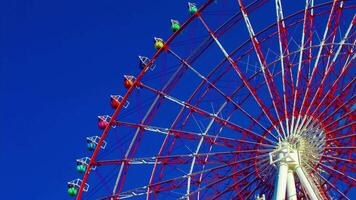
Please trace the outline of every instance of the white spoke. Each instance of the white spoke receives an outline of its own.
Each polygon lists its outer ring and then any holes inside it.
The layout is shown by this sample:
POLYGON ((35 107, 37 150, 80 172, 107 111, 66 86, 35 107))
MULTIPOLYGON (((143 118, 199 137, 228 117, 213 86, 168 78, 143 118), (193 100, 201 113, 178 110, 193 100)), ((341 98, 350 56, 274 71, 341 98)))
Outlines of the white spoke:
MULTIPOLYGON (((308 81, 308 85, 303 97, 299 112, 298 118, 295 126, 298 127, 300 126, 299 122, 300 122, 302 115, 301 117, 302 112, 307 96, 310 89, 310 86, 314 76, 317 70, 319 61, 321 54, 322 50, 323 50, 326 38, 329 31, 329 25, 331 22, 332 17, 335 10, 338 2, 339 2, 338 0, 334 0, 333 3, 332 8, 330 12, 330 14, 328 18, 327 24, 325 25, 325 29, 322 41, 321 41, 317 56, 315 60, 310 79, 308 81)), ((342 0, 341 2, 343 2, 342 0)))
MULTIPOLYGON (((296 82, 295 91, 293 99, 293 109, 292 113, 291 132, 293 134, 295 134, 294 125, 295 118, 296 106, 298 91, 299 84, 301 72, 303 57, 303 55, 305 47, 305 35, 307 24, 307 19, 309 18, 313 19, 313 12, 314 0, 309 1, 311 0, 306 0, 305 7, 304 18, 303 23, 303 27, 301 43, 299 55, 298 70, 296 82), (310 12, 310 17, 309 15, 310 12)), ((313 40, 310 40, 310 44, 312 41, 313 40)))
MULTIPOLYGON (((355 15, 353 19, 354 20, 352 20, 346 33, 343 39, 340 44, 338 49, 332 60, 331 65, 334 65, 339 55, 344 44, 347 39, 350 32, 354 25, 353 21, 355 20, 355 15)), ((333 67, 331 66, 330 66, 327 71, 326 71, 316 92, 311 101, 311 102, 306 111, 306 115, 308 115, 309 111, 313 104, 315 99, 318 96, 315 94, 318 94, 320 90, 320 89, 324 88, 322 86, 324 83, 328 74, 329 74, 333 67)), ((303 125, 305 121, 308 118, 306 117, 308 116, 304 116, 302 122, 301 120, 301 125, 303 125)), ((342 72, 343 72, 346 66, 350 66, 346 62, 343 68, 342 67, 342 72)), ((353 57, 355 57, 356 54, 355 53, 353 57)), ((342 74, 344 73, 340 73, 340 77, 342 74)), ((297 130, 300 131, 300 130, 301 129, 297 130)), ((355 45, 355 40, 354 43, 355 45)), ((353 58, 351 61, 352 62, 353 58)))
POLYGON ((271 99, 280 125, 281 130, 283 134, 283 137, 280 134, 281 138, 285 138, 286 138, 286 133, 283 126, 282 121, 280 118, 275 99, 274 100, 274 95, 278 96, 278 91, 274 91, 274 94, 272 94, 272 87, 274 87, 273 77, 271 77, 269 70, 266 65, 262 52, 260 50, 260 45, 258 40, 257 39, 253 29, 244 6, 242 2, 242 0, 238 0, 239 6, 240 4, 240 9, 243 15, 245 23, 247 28, 256 54, 260 64, 268 90, 271 99), (272 86, 268 83, 271 81, 272 86))
MULTIPOLYGON (((250 119, 257 124, 265 131, 267 132, 273 137, 277 140, 278 140, 276 136, 271 133, 271 131, 266 128, 257 120, 230 97, 228 96, 218 88, 217 87, 217 86, 209 81, 205 76, 200 73, 188 63, 177 55, 177 54, 170 49, 168 51, 172 54, 178 59, 182 62, 198 76, 205 82, 207 83, 213 88, 221 95, 228 100, 223 104, 225 104, 228 102, 230 102, 241 111, 250 119)), ((216 114, 219 114, 225 105, 221 108, 221 110, 216 114)))
MULTIPOLYGON (((277 17, 277 23, 279 40, 280 54, 280 58, 282 77, 283 99, 284 103, 284 111, 286 123, 286 127, 285 127, 287 136, 291 135, 290 134, 289 119, 287 104, 287 95, 286 82, 287 78, 285 74, 285 68, 284 64, 285 62, 290 66, 286 66, 289 68, 288 70, 291 76, 292 75, 291 70, 289 59, 289 55, 288 44, 287 45, 285 44, 287 39, 286 36, 286 28, 284 20, 282 5, 281 0, 275 0, 276 13, 277 17), (286 59, 284 55, 284 54, 287 54, 286 59)), ((291 85, 293 81, 294 80, 289 80, 291 85)), ((292 79, 292 77, 288 77, 290 78, 292 79)), ((293 90, 293 88, 290 89, 293 90)))
POLYGON ((160 95, 164 98, 170 101, 179 105, 183 108, 185 108, 189 110, 191 110, 207 118, 209 118, 213 119, 217 122, 222 124, 240 133, 245 132, 252 134, 273 144, 274 142, 265 137, 262 137, 261 134, 256 133, 253 131, 242 127, 237 125, 234 123, 220 117, 216 114, 215 113, 211 113, 202 109, 192 105, 179 99, 164 93, 148 86, 140 82, 140 86, 150 91, 160 95))
POLYGON ((350 200, 347 196, 336 187, 331 183, 324 177, 318 172, 313 168, 311 169, 322 179, 335 190, 345 198, 345 199, 350 200))

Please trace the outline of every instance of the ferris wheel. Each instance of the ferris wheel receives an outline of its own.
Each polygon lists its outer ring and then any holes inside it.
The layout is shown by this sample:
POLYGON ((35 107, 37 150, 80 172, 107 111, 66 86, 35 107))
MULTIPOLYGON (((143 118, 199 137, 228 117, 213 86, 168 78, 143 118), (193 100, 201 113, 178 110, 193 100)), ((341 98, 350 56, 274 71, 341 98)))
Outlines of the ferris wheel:
POLYGON ((155 37, 153 46, 157 51, 152 57, 138 56, 138 73, 123 76, 123 85, 127 93, 110 95, 110 103, 114 110, 111 115, 99 115, 98 127, 103 132, 87 136, 86 141, 89 152, 77 160, 77 171, 83 175, 68 183, 68 194, 79 199, 288 199, 351 199, 356 192, 355 110, 356 106, 355 87, 356 70, 355 65, 356 20, 355 13, 355 1, 280 1, 209 0, 202 4, 188 3, 188 19, 182 24, 183 19, 172 19, 170 23, 173 34, 167 39, 155 37))

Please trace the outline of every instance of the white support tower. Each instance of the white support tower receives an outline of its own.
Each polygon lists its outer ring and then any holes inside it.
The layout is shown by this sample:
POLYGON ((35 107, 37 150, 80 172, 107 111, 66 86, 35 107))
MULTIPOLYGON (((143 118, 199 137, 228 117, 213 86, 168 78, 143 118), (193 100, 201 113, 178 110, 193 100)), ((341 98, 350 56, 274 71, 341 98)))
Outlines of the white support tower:
POLYGON ((318 200, 317 196, 311 184, 307 178, 301 167, 301 166, 298 165, 295 170, 301 183, 303 187, 306 191, 308 194, 310 199, 313 200, 318 200))
POLYGON ((289 169, 288 171, 287 180, 287 199, 290 200, 297 200, 296 191, 295 182, 294 177, 293 170, 289 169))
POLYGON ((278 173, 277 174, 273 198, 273 200, 286 200, 286 196, 288 200, 296 200, 296 189, 294 177, 295 172, 302 186, 307 193, 308 197, 312 200, 319 200, 318 195, 319 196, 315 190, 316 188, 313 182, 311 182, 311 179, 308 179, 306 174, 303 169, 302 162, 302 158, 300 153, 305 147, 303 144, 303 138, 296 138, 290 139, 291 138, 280 142, 278 148, 274 151, 270 153, 270 164, 275 165, 277 168, 278 173))

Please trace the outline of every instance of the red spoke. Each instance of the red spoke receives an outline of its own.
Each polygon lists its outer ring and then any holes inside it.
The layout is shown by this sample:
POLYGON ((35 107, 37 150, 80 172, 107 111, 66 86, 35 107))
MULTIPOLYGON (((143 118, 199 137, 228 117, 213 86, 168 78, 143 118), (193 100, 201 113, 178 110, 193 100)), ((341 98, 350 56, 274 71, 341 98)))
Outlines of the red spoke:
POLYGON ((275 136, 260 123, 254 118, 245 110, 229 96, 226 95, 205 77, 198 72, 190 65, 186 61, 181 58, 175 53, 170 49, 167 50, 179 60, 195 72, 203 81, 207 83, 212 87, 229 102, 230 102, 237 108, 241 111, 250 119, 259 125, 263 130, 267 132, 278 141, 277 137, 275 136))
POLYGON ((329 158, 333 160, 335 160, 348 163, 355 164, 356 164, 356 161, 355 160, 351 160, 337 157, 325 155, 322 155, 322 157, 329 158))
MULTIPOLYGON (((191 196, 205 189, 210 188, 214 185, 215 185, 234 176, 237 174, 239 174, 246 171, 247 170, 251 169, 255 164, 254 164, 247 166, 240 170, 229 175, 225 176, 224 177, 209 184, 196 190, 191 192, 187 195, 182 197, 181 199, 183 199, 189 196, 191 196)), ((269 160, 267 159, 265 159, 258 163, 259 164, 261 164, 269 160)), ((249 174, 253 175, 251 174, 256 171, 255 169, 254 171, 249 174)), ((231 188, 233 188, 232 186, 231 188)), ((212 199, 214 199, 213 197, 212 199)))
MULTIPOLYGON (((295 131, 294 127, 295 117, 298 117, 298 115, 296 107, 297 99, 297 95, 299 95, 299 84, 301 76, 302 70, 302 61, 307 59, 308 63, 304 65, 306 65, 310 66, 312 55, 311 55, 312 37, 312 30, 313 22, 314 18, 313 13, 314 0, 311 0, 311 2, 309 5, 309 0, 306 0, 303 24, 303 28, 300 53, 298 65, 297 77, 294 95, 293 98, 293 109, 292 113, 293 113, 291 125, 291 132, 294 133, 295 131), (306 56, 308 57, 303 59, 305 55, 304 50, 305 52, 305 48, 307 51, 306 56), (307 45, 306 49, 305 47, 308 43, 309 47, 307 45), (307 40, 304 39, 307 38, 307 40)), ((309 74, 309 68, 306 73, 309 74)))
POLYGON ((213 118, 216 120, 215 121, 240 133, 248 133, 253 135, 264 140, 268 141, 268 142, 273 144, 274 142, 263 136, 245 128, 239 126, 220 117, 219 117, 215 114, 210 113, 202 109, 196 107, 190 104, 170 96, 161 91, 157 90, 146 85, 142 83, 139 83, 140 87, 144 88, 159 95, 160 95, 169 100, 176 103, 181 106, 191 110, 205 117, 209 118, 213 118))
MULTIPOLYGON (((279 104, 277 108, 277 103, 281 103, 280 97, 278 91, 271 74, 268 68, 267 68, 265 59, 263 54, 261 48, 259 41, 257 39, 249 19, 248 14, 241 0, 238 0, 239 6, 240 4, 240 9, 243 14, 246 25, 247 28, 253 45, 260 64, 266 83, 272 102, 274 106, 275 110, 280 126, 282 132, 284 137, 286 137, 286 134, 283 126, 282 121, 280 118, 280 113, 283 113, 282 109, 279 104)), ((282 73, 284 73, 284 71, 282 68, 282 73)))
POLYGON ((330 134, 336 132, 337 132, 344 129, 354 125, 356 122, 355 120, 354 122, 352 122, 346 125, 340 126, 339 128, 329 131, 326 132, 326 134, 330 134))
MULTIPOLYGON (((347 68, 342 68, 346 70, 343 70, 340 74, 340 75, 335 81, 331 87, 317 106, 311 115, 313 116, 318 110, 319 108, 325 100, 329 95, 331 91, 333 91, 336 86, 341 79, 341 77, 345 75, 345 73, 349 68, 350 65, 351 67, 351 62, 345 67, 347 68)), ((352 85, 355 80, 355 78, 347 85, 348 86, 352 86, 352 85)), ((346 90, 349 87, 345 87, 346 90)), ((354 59, 355 58, 351 59, 354 60, 354 59)))
MULTIPOLYGON (((245 179, 246 179, 251 176, 257 171, 255 170, 249 173, 250 174, 244 175, 245 176, 241 179, 240 179, 235 183, 231 186, 228 187, 224 190, 220 192, 214 196, 213 195, 212 199, 216 199, 220 197, 222 195, 228 192, 229 191, 230 191, 234 188, 242 181, 245 179)), ((266 167, 261 170, 263 171, 265 170, 269 167, 266 167)))
MULTIPOLYGON (((231 163, 226 164, 211 168, 200 171, 195 172, 189 175, 185 175, 166 180, 159 182, 153 183, 149 185, 134 189, 133 191, 137 190, 138 189, 144 189, 146 188, 145 192, 147 193, 147 188, 149 187, 151 188, 150 192, 154 191, 154 187, 160 188, 159 192, 168 191, 172 188, 176 189, 181 187, 185 187, 185 182, 179 182, 179 180, 184 180, 189 176, 194 177, 192 176, 198 175, 202 173, 210 173, 224 168, 229 167, 240 164, 241 163, 249 161, 256 159, 255 157, 251 158, 250 158, 231 163), (164 185, 164 187, 161 186, 164 185)), ((117 194, 109 197, 105 197, 105 199, 109 199, 115 197, 119 197, 120 195, 121 194, 117 194)), ((129 191, 125 192, 122 193, 124 193, 131 192, 129 191)), ((226 179, 224 176, 222 179, 226 179)))
MULTIPOLYGON (((330 66, 327 69, 327 70, 324 75, 319 86, 312 99, 306 111, 306 115, 309 115, 309 112, 315 100, 319 93, 320 92, 324 89, 323 86, 326 79, 326 78, 329 74, 333 68, 334 65, 343 45, 345 42, 353 26, 353 23, 351 22, 350 26, 343 39, 340 45, 339 46, 338 50, 333 59, 330 66)), ((344 65, 342 72, 344 72, 347 70, 348 66, 351 66, 352 59, 349 64, 345 64, 346 66, 346 70, 344 65)), ((335 86, 338 81, 343 74, 344 73, 340 73, 340 75, 335 81, 333 86, 335 86)), ((303 124, 305 119, 305 117, 304 120, 300 123, 303 124)), ((351 55, 350 51, 348 56, 352 56, 351 55)), ((329 91, 333 89, 333 87, 331 87, 331 89, 329 91)))
POLYGON ((334 138, 327 139, 326 142, 328 142, 332 141, 346 139, 344 138, 356 137, 356 134, 349 134, 351 135, 346 135, 334 138))
MULTIPOLYGON (((352 87, 355 80, 356 82, 356 76, 344 89, 340 94, 335 97, 333 97, 333 100, 329 103, 328 104, 325 109, 321 112, 320 111, 320 116, 323 116, 329 108, 333 105, 334 105, 335 101, 339 100, 339 99, 343 94, 344 93, 351 88, 351 85, 352 87)), ((332 116, 348 103, 350 101, 355 98, 356 95, 353 95, 348 102, 344 102, 337 108, 328 116, 322 120, 322 122, 326 121, 328 118, 332 116)))
POLYGON ((308 81, 307 87, 303 97, 302 100, 301 106, 300 106, 298 118, 295 126, 298 127, 300 126, 299 122, 300 122, 302 115, 303 110, 306 102, 306 99, 312 95, 310 94, 309 93, 311 88, 311 84, 318 68, 319 59, 323 49, 325 48, 325 43, 329 29, 329 26, 332 22, 332 20, 336 11, 337 11, 337 7, 340 6, 340 1, 336 0, 334 0, 326 26, 322 40, 320 46, 312 71, 310 78, 308 81))
MULTIPOLYGON (((263 104, 261 99, 257 96, 256 92, 247 80, 245 76, 244 76, 239 68, 236 63, 231 57, 225 50, 220 43, 214 34, 208 26, 200 15, 199 14, 199 18, 205 27, 208 31, 211 36, 218 45, 220 49, 224 54, 227 59, 233 67, 239 76, 254 98, 269 120, 271 124, 275 124, 272 122, 276 121, 274 119, 268 112, 263 104)), ((279 130, 276 126, 275 128, 278 133, 279 131, 279 130)), ((283 126, 282 129, 283 131, 283 126)))
POLYGON ((338 189, 335 185, 330 182, 319 173, 314 169, 312 169, 315 173, 329 185, 336 191, 346 199, 350 200, 345 194, 338 189))
POLYGON ((174 155, 164 156, 158 156, 148 157, 136 158, 116 160, 104 160, 96 161, 92 166, 111 165, 118 165, 124 163, 131 164, 155 164, 156 162, 159 164, 189 164, 194 157, 196 158, 198 164, 219 164, 223 163, 227 164, 231 159, 231 155, 240 154, 249 154, 254 153, 261 152, 261 150, 250 150, 245 150, 240 151, 220 152, 205 153, 195 154, 174 155), (203 159, 207 156, 213 158, 208 161, 203 159))
POLYGON ((127 126, 135 128, 139 128, 144 130, 149 131, 155 132, 161 134, 170 135, 174 137, 179 138, 198 141, 202 138, 205 138, 205 142, 212 144, 215 144, 232 148, 236 146, 236 143, 243 143, 250 144, 259 145, 267 147, 273 147, 273 145, 266 144, 262 143, 260 143, 244 140, 229 138, 224 137, 220 136, 216 138, 212 135, 204 135, 200 133, 171 129, 158 127, 156 126, 150 126, 141 124, 137 124, 124 122, 116 122, 113 124, 127 126))
POLYGON ((353 182, 356 182, 356 179, 345 174, 339 171, 328 166, 321 163, 319 163, 319 166, 321 166, 325 169, 327 169, 332 172, 336 173, 344 177, 345 178, 349 179, 353 182))
POLYGON ((356 111, 352 110, 348 112, 338 118, 331 122, 323 128, 328 128, 334 124, 341 121, 342 120, 346 117, 351 115, 355 116, 351 113, 355 112, 356 112, 356 111))

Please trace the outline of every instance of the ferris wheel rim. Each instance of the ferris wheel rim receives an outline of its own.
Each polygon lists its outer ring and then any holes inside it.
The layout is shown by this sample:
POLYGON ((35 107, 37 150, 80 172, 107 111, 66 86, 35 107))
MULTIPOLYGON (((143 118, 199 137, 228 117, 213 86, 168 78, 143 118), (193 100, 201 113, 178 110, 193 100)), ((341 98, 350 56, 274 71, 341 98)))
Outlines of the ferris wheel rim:
MULTIPOLYGON (((76 199, 79 200, 81 199, 82 193, 85 186, 85 184, 91 169, 90 165, 93 163, 98 153, 101 144, 108 133, 110 129, 110 126, 107 126, 104 130, 101 136, 101 138, 98 144, 91 157, 89 167, 87 167, 83 177, 83 179, 78 192, 76 199)), ((151 60, 147 65, 140 73, 135 81, 136 85, 145 73, 154 62, 155 60, 164 50, 165 49, 161 48, 154 54, 151 60)), ((181 31, 197 16, 193 15, 192 16, 188 18, 186 22, 182 25, 181 29, 172 34, 170 38, 168 39, 164 45, 165 46, 166 46, 172 42, 174 38, 178 36, 181 31)), ((133 91, 135 87, 130 87, 124 96, 122 102, 116 109, 111 118, 112 119, 114 119, 118 115, 120 111, 123 106, 123 103, 127 101, 128 98, 133 91)), ((209 0, 198 10, 200 11, 204 10, 207 6, 213 2, 213 0, 209 0)), ((111 123, 111 120, 110 121, 109 123, 111 123)))
MULTIPOLYGON (((180 31, 184 30, 184 27, 188 25, 196 16, 194 15, 188 19, 182 26, 182 29, 175 33, 169 38, 165 44, 165 47, 169 47, 168 46, 174 39, 179 33, 180 31)), ((152 58, 150 64, 151 65, 155 62, 156 58, 158 58, 161 54, 161 53, 165 51, 165 48, 161 48, 152 58)), ((141 79, 149 67, 150 66, 146 66, 140 73, 135 81, 136 84, 138 84, 140 79, 141 79)), ((115 111, 111 118, 112 119, 114 120, 120 111, 122 107, 123 106, 119 106, 115 111)), ((134 87, 131 87, 127 92, 124 97, 124 101, 122 103, 129 97, 134 89, 134 87)), ((85 184, 87 177, 88 176, 90 171, 90 167, 87 168, 88 172, 86 170, 82 183, 85 184)), ((103 141, 105 138, 104 136, 109 132, 110 126, 107 126, 107 127, 102 134, 103 141)), ((213 2, 214 1, 210 0, 200 8, 201 11, 213 2)), ((94 157, 93 162, 91 160, 91 165, 93 163, 95 162, 96 155, 99 150, 95 150, 91 159, 94 157)), ((81 196, 82 189, 80 189, 79 192, 77 199, 80 199, 80 194, 81 196)), ((114 122, 110 120, 110 124, 114 122)), ((98 148, 99 144, 96 148, 98 148)))

